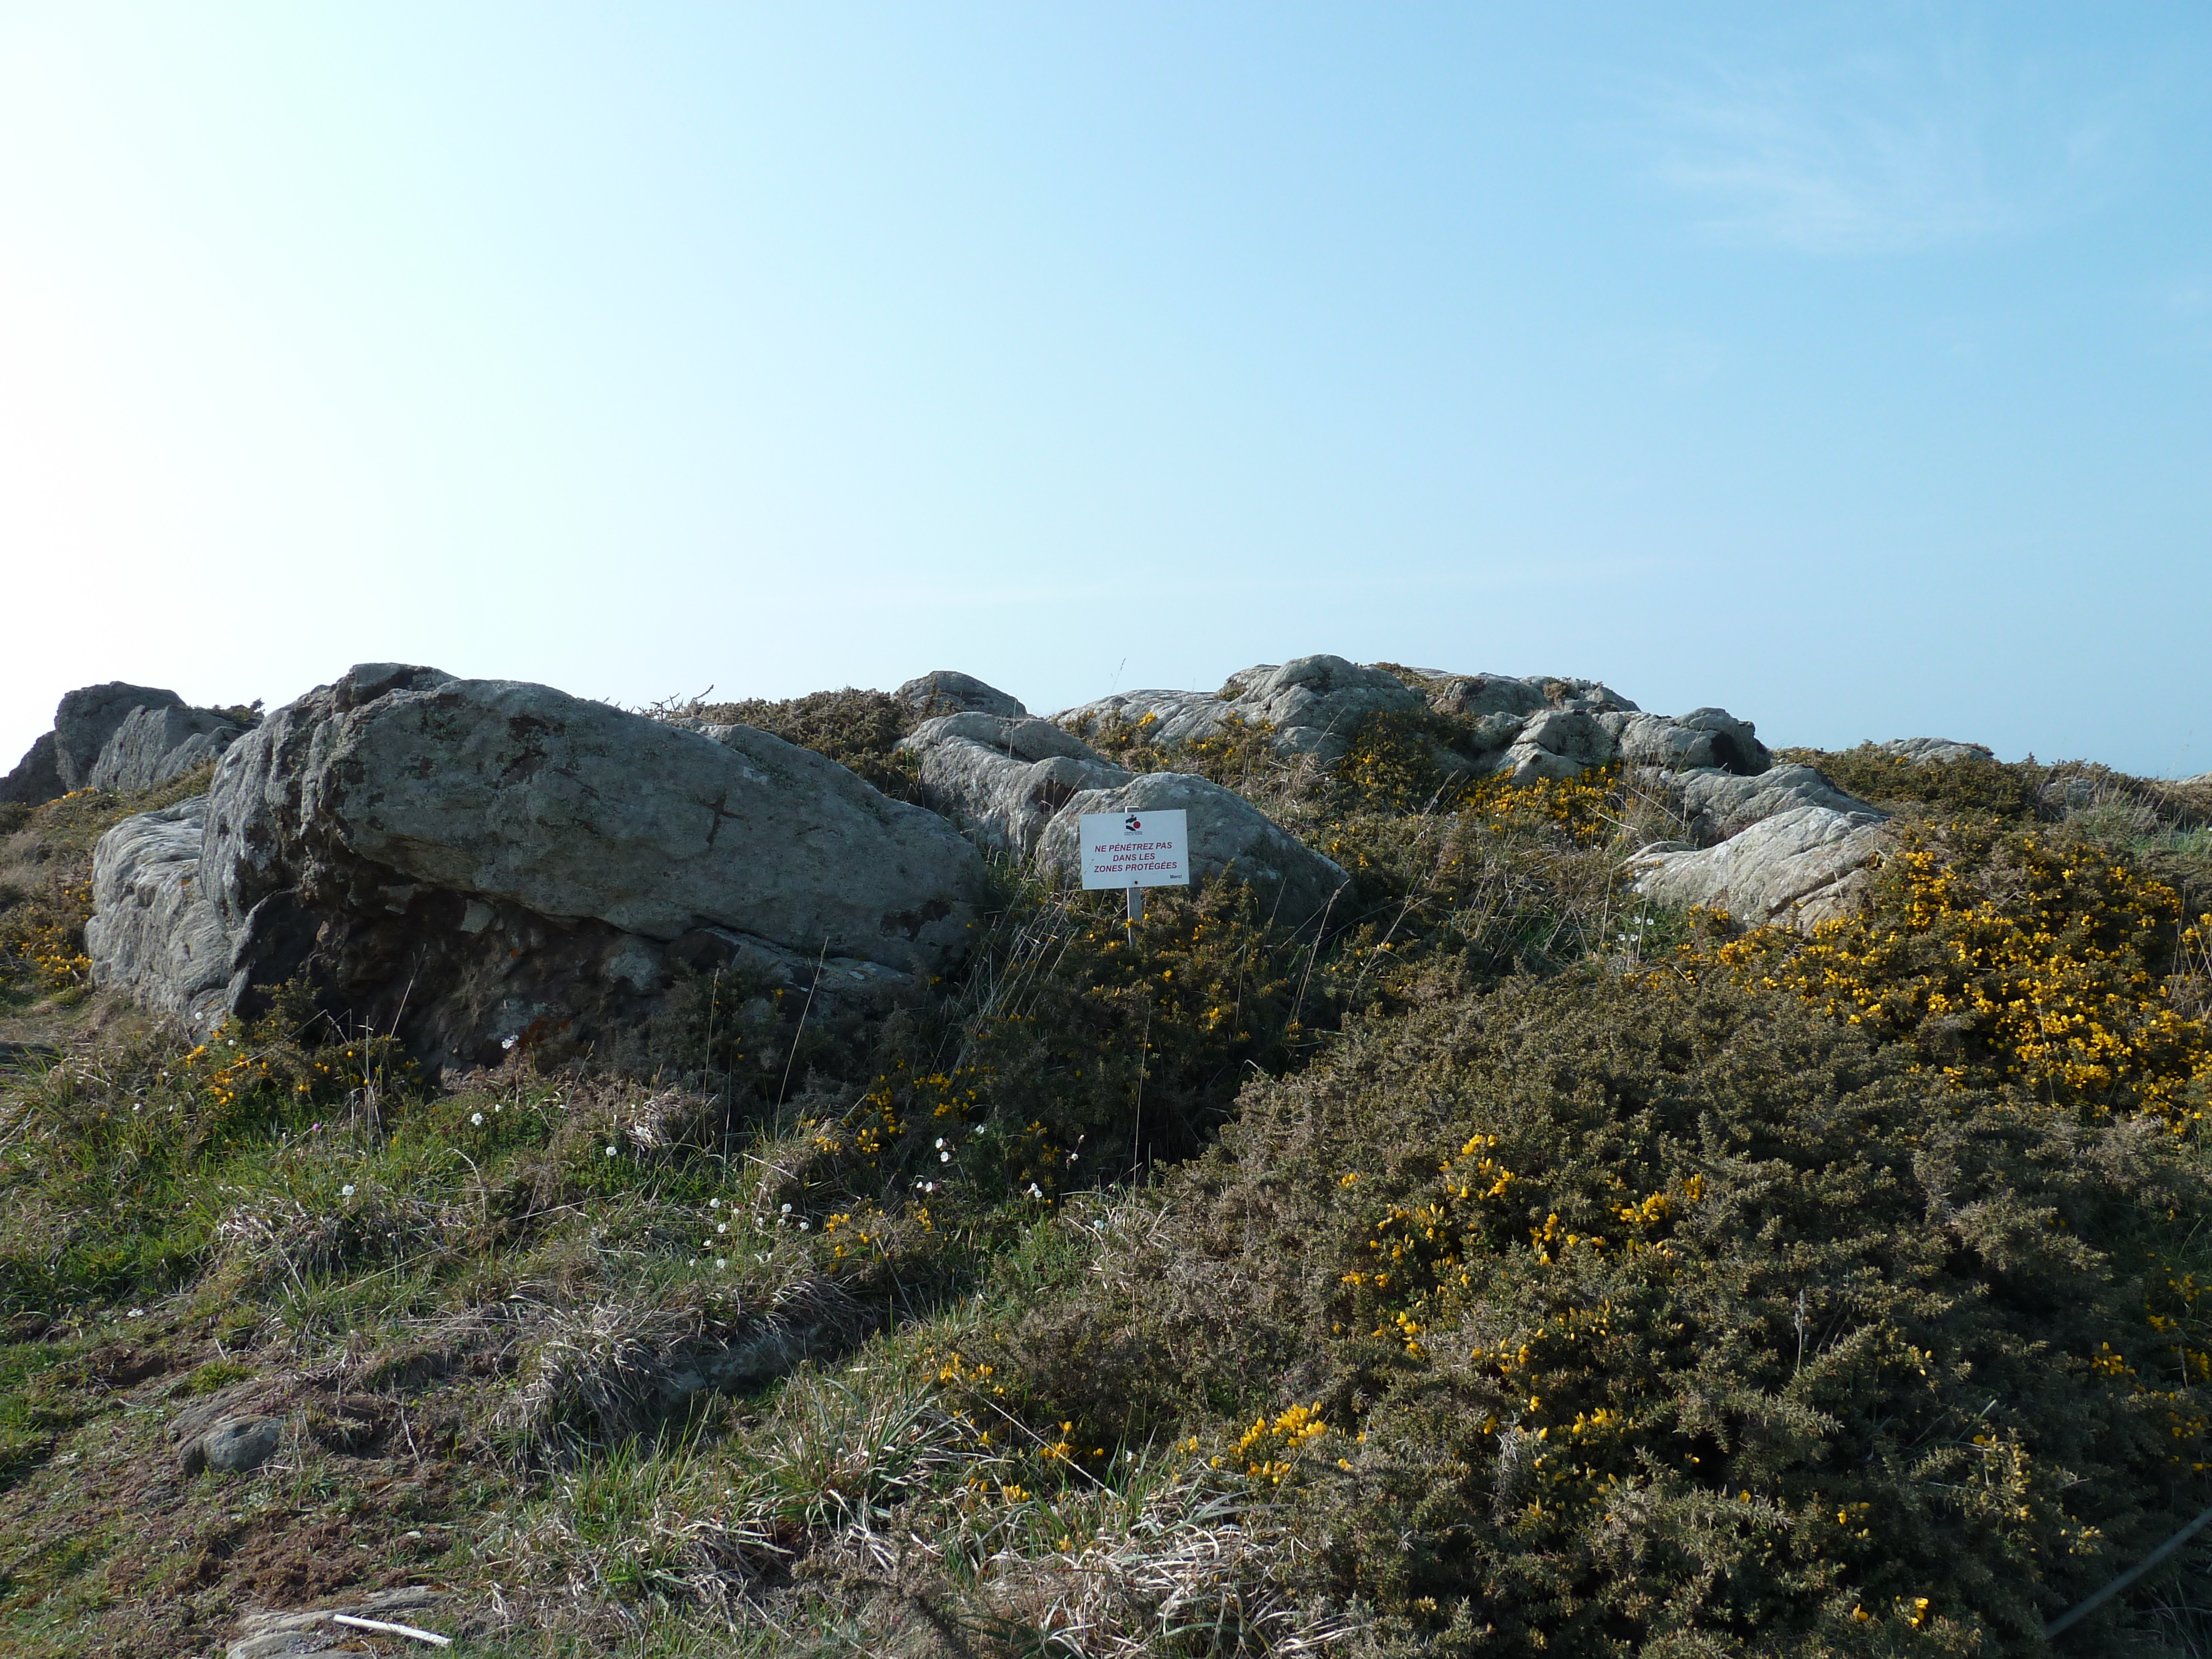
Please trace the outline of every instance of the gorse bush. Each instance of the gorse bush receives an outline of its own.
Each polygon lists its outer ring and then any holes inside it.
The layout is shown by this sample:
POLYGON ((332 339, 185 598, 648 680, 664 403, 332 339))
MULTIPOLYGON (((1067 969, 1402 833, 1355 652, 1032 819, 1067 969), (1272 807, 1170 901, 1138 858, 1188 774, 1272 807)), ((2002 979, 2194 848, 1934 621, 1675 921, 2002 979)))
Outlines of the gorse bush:
POLYGON ((91 858, 98 837, 126 816, 173 803, 204 791, 212 767, 204 766, 154 789, 127 796, 82 790, 28 810, 10 806, 0 825, 0 1007, 58 993, 77 994, 89 987, 91 964, 85 948, 84 927, 92 915, 91 858))
POLYGON ((1809 940, 1773 927, 1705 947, 1684 946, 1678 969, 1693 974, 1715 970, 1796 994, 1881 1040, 1904 1042, 1945 1076, 1966 1085, 2016 1089, 2041 1104, 2112 1115, 2156 1114, 2179 1133, 2201 1123, 2212 1066, 2212 1034, 2201 1017, 2212 917, 2187 915, 2174 890, 2143 872, 2127 853, 2069 830, 2003 831, 1985 823, 1906 824, 1880 866, 1861 913, 1820 927, 1809 940))
POLYGON ((2206 1501, 2202 1322, 2160 1266, 2207 1197, 2197 1167, 2136 1121, 2093 1130, 1928 1076, 1795 1000, 1729 987, 1596 981, 1504 991, 1352 1032, 1340 1051, 1291 1082, 1254 1083, 1219 1145, 1164 1184, 1155 1218, 1002 1334, 994 1374, 1036 1416, 1108 1441, 1189 1431, 1218 1455, 1227 1427, 1306 1406, 1328 1433, 1265 1454, 1315 1565, 1310 1588, 1376 1609, 1394 1638, 1431 1652, 1883 1651, 1905 1631, 1936 1652, 2033 1648, 2044 1618, 2169 1532, 2206 1501))
POLYGON ((920 722, 914 711, 885 693, 848 688, 780 701, 756 699, 713 704, 693 702, 681 709, 684 714, 713 723, 749 725, 836 761, 894 799, 914 801, 919 794, 916 768, 904 757, 895 752, 896 744, 920 722))

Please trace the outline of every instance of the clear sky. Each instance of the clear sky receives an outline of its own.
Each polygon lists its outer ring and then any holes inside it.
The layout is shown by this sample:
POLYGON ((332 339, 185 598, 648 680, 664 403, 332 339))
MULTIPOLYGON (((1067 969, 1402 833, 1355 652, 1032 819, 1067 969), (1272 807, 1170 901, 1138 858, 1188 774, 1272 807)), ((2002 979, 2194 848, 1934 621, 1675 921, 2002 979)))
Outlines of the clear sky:
POLYGON ((959 667, 1049 710, 1118 688, 1214 685, 1235 668, 1317 651, 1453 669, 1597 676, 1657 712, 1723 704, 1779 744, 1929 733, 2171 775, 2212 769, 2212 13, 2201 4, 1410 6, 434 4, 0 4, 0 769, 44 727, 64 689, 119 677, 213 702, 286 700, 358 660, 406 659, 635 703, 670 695, 780 696, 959 667))

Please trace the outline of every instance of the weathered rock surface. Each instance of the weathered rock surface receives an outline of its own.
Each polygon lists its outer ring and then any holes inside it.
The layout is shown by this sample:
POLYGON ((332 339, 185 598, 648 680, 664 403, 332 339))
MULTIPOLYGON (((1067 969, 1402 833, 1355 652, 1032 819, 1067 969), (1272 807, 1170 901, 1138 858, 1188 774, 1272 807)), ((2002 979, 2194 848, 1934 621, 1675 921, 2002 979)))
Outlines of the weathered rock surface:
POLYGON ((1188 813, 1188 850, 1194 884, 1223 872, 1256 889, 1267 915, 1284 925, 1300 928, 1320 921, 1349 877, 1340 866, 1308 848, 1236 793, 1194 775, 1152 772, 1113 787, 1083 791, 1071 797, 1050 821, 1039 844, 1039 863, 1057 879, 1072 885, 1081 879, 1079 821, 1081 815, 1182 809, 1188 813))
MULTIPOLYGON (((223 1659, 362 1659, 370 1646, 362 1630, 337 1622, 339 1614, 424 1628, 448 1597, 431 1587, 402 1587, 353 1597, 334 1607, 302 1611, 262 1609, 244 1613, 238 1620, 239 1635, 228 1644, 223 1659)), ((386 1645, 380 1650, 396 1652, 397 1646, 386 1645)), ((416 1650, 427 1653, 435 1650, 424 1646, 416 1650)))
POLYGON ((1278 750, 1332 763, 1342 757, 1361 721, 1376 713, 1428 708, 1465 723, 1465 736, 1437 756, 1444 770, 1504 776, 1516 781, 1567 778, 1614 762, 1673 769, 1715 768, 1747 775, 1766 770, 1772 759, 1750 725, 1718 708, 1702 708, 1677 718, 1650 715, 1601 683, 1574 678, 1449 674, 1436 671, 1361 666, 1334 656, 1315 656, 1278 666, 1261 665, 1232 676, 1220 692, 1133 691, 1084 704, 1054 718, 1085 737, 1116 727, 1139 729, 1150 744, 1165 750, 1218 734, 1233 720, 1270 727, 1278 750))
POLYGON ((127 714, 102 747, 86 779, 88 787, 121 792, 136 792, 165 782, 206 762, 217 759, 246 728, 218 711, 166 705, 159 707, 141 706, 127 714))
POLYGON ((1001 717, 1026 717, 1028 711, 1018 700, 971 676, 952 671, 935 671, 904 683, 893 695, 896 700, 923 715, 934 716, 968 712, 1001 717))
POLYGON ((1816 805, 1796 806, 1753 824, 1712 848, 1650 854, 1636 861, 1638 890, 1662 902, 1716 908, 1747 924, 1778 923, 1806 930, 1850 913, 1869 866, 1888 840, 1882 824, 1816 805))
POLYGON ((36 806, 67 793, 59 775, 55 732, 49 731, 39 737, 17 765, 0 783, 0 803, 36 806))
POLYGON ((100 840, 94 860, 94 915, 86 926, 87 944, 96 983, 122 991, 147 1007, 200 1024, 225 1010, 231 972, 231 941, 216 909, 201 891, 198 879, 207 803, 205 796, 126 819, 100 840))
POLYGON ((64 695, 57 708, 55 730, 57 767, 65 791, 93 787, 92 772, 108 741, 133 712, 141 708, 183 708, 183 701, 174 691, 114 682, 76 690, 64 695))
POLYGON ((1692 838, 1701 847, 1723 841, 1764 820, 1800 806, 1820 806, 1857 823, 1883 823, 1888 815, 1833 787, 1814 767, 1786 763, 1748 777, 1716 770, 1677 772, 1639 770, 1638 779, 1669 797, 1692 838))
POLYGON ((963 949, 982 869, 978 854, 936 814, 886 798, 834 762, 746 726, 719 728, 712 738, 526 683, 458 680, 428 668, 362 666, 273 714, 225 755, 207 800, 199 863, 187 873, 176 824, 129 819, 102 842, 115 915, 102 914, 100 974, 129 975, 142 998, 173 1006, 204 999, 197 910, 180 897, 187 874, 229 946, 223 1006, 251 1011, 258 988, 305 972, 328 1006, 401 1036, 433 1066, 495 1060, 504 1037, 584 1044, 654 1012, 677 966, 704 968, 741 961, 774 976, 872 994, 946 964, 963 949), (195 933, 191 979, 165 979, 188 921, 195 933), (126 923, 125 892, 143 916, 126 923))
POLYGON ((116 682, 69 691, 59 702, 54 730, 41 737, 0 787, 0 800, 35 805, 81 788, 137 791, 165 781, 220 755, 244 728, 238 720, 217 710, 189 708, 173 691, 116 682))
POLYGON ((179 1459, 181 1470, 189 1476, 208 1469, 221 1473, 244 1473, 258 1468, 276 1454, 282 1439, 284 1419, 272 1416, 228 1416, 187 1442, 179 1459))
POLYGON ((1141 729, 1146 741, 1164 749, 1218 734, 1233 720, 1273 726, 1273 742, 1282 753, 1314 756, 1327 764, 1342 757, 1359 722, 1373 712, 1419 709, 1423 697, 1395 676, 1381 669, 1364 667, 1333 655, 1314 655, 1279 665, 1262 665, 1232 676, 1218 694, 1144 690, 1117 694, 1063 712, 1053 718, 1062 726, 1084 736, 1119 726, 1141 729))
POLYGON ((1994 750, 1984 745, 1936 738, 1895 738, 1874 745, 1877 750, 1916 764, 1945 763, 1972 759, 1994 760, 1994 750))
POLYGON ((899 745, 918 759, 926 800, 963 826, 979 845, 1026 859, 1034 854, 1052 817, 1079 792, 1118 787, 1135 774, 1107 760, 1065 729, 1041 718, 1000 718, 982 713, 961 713, 927 720, 899 745))

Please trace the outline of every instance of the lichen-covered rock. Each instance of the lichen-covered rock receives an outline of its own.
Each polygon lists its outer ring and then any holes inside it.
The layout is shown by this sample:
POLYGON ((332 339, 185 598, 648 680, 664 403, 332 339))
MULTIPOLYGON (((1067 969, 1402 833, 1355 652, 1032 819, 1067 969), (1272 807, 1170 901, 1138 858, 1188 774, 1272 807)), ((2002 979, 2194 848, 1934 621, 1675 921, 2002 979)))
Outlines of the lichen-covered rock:
POLYGON ((1749 924, 1777 923, 1806 930, 1850 913, 1869 866, 1889 838, 1883 824, 1812 804, 1794 807, 1762 820, 1711 848, 1653 853, 1635 861, 1638 891, 1662 902, 1716 908, 1749 924))
POLYGON ((1619 757, 1625 764, 1678 771, 1713 769, 1745 777, 1765 773, 1772 765, 1771 754, 1756 737, 1754 726, 1717 708, 1703 708, 1677 717, 1660 717, 1640 713, 1601 714, 1599 719, 1615 739, 1619 757))
POLYGON ((210 787, 198 860, 187 873, 180 828, 148 814, 110 832, 100 852, 112 871, 97 925, 109 971, 153 1006, 199 1006, 210 996, 197 951, 181 977, 179 933, 198 913, 179 898, 188 873, 230 947, 222 1007, 252 1012, 263 988, 302 975, 346 1021, 397 1031, 434 1068, 495 1061, 508 1037, 554 1049, 592 1045, 658 1012, 678 969, 745 962, 766 976, 869 1000, 947 964, 963 949, 982 872, 979 854, 940 817, 884 796, 832 761, 745 726, 701 735, 532 684, 455 679, 434 670, 386 665, 360 667, 275 714, 228 750, 210 787))
POLYGON ((93 873, 94 913, 85 929, 94 983, 121 992, 149 1008, 201 1024, 226 1011, 232 944, 215 907, 205 899, 198 880, 208 798, 202 796, 124 820, 102 837, 95 848, 93 873))
POLYGON ((216 710, 165 705, 137 707, 126 715, 104 744, 87 778, 88 787, 127 793, 146 789, 179 776, 199 764, 217 759, 245 729, 239 722, 216 710))
POLYGON ((365 862, 388 889, 414 884, 511 904, 544 917, 592 921, 663 942, 700 925, 719 925, 791 945, 826 941, 830 951, 912 969, 939 967, 962 945, 980 866, 973 850, 937 815, 884 796, 831 760, 746 726, 718 727, 719 740, 529 683, 457 680, 428 669, 365 668, 281 711, 228 756, 212 787, 209 840, 225 923, 236 932, 268 894, 365 862))
POLYGON ((1086 790, 1115 787, 1135 775, 1108 761, 1060 726, 1038 718, 1000 718, 982 713, 962 713, 927 720, 899 745, 917 758, 926 800, 962 826, 979 845, 1026 859, 1034 854, 1051 819, 1075 794, 1086 790))
POLYGON ((1029 712, 1018 699, 971 676, 952 671, 934 671, 904 683, 892 695, 896 701, 925 717, 969 712, 1000 717, 1024 717, 1029 712))
POLYGON ((1267 916, 1284 925, 1300 929, 1320 922, 1349 877, 1340 866, 1307 847, 1234 792, 1194 775, 1152 772, 1112 788, 1085 790, 1070 798, 1048 825, 1039 847, 1038 861, 1056 879, 1069 885, 1080 881, 1080 817, 1085 814, 1183 810, 1188 815, 1188 848, 1194 884, 1222 873, 1255 888, 1267 916))

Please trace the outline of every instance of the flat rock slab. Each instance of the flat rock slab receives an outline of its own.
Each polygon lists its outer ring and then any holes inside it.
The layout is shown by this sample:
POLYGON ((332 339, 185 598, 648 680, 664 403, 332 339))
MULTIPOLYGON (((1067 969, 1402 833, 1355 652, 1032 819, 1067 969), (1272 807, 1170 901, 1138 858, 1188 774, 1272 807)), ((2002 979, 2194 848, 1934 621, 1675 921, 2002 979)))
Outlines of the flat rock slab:
POLYGON ((356 1659, 367 1651, 389 1651, 404 1646, 427 1656, 442 1650, 404 1638, 382 1637, 380 1642, 366 1632, 336 1623, 336 1615, 345 1614, 437 1632, 440 1613, 449 1599, 444 1593, 427 1587, 405 1587, 373 1593, 331 1607, 300 1611, 259 1610, 245 1613, 238 1621, 239 1634, 228 1643, 224 1659, 336 1659, 339 1654, 356 1659))

